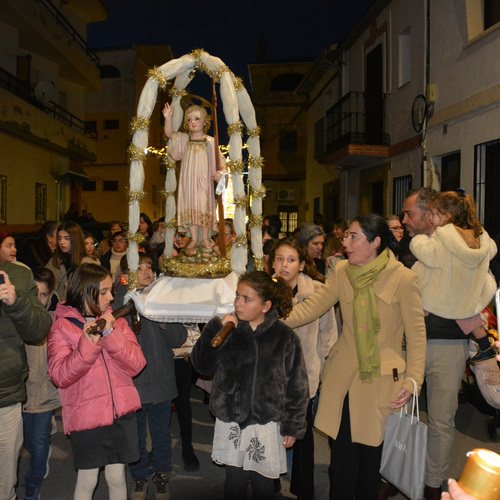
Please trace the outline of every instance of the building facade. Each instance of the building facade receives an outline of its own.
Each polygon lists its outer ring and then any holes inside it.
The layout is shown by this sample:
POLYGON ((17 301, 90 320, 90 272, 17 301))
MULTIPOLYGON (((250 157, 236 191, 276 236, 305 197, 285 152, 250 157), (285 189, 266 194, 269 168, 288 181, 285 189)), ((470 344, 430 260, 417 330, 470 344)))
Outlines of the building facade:
POLYGON ((0 127, 0 223, 11 229, 28 229, 49 219, 59 218, 73 202, 79 207, 81 182, 87 177, 82 164, 95 159, 97 148, 96 137, 86 132, 84 125, 86 91, 99 89, 99 58, 86 44, 86 27, 88 23, 105 20, 107 14, 101 0, 52 2, 48 0, 3 0, 0 13, 0 127))

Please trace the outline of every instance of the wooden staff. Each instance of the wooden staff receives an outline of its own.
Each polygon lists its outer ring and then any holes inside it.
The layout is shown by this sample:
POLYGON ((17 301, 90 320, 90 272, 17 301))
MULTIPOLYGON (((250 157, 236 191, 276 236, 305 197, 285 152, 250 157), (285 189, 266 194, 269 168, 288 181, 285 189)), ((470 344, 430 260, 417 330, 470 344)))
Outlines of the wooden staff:
POLYGON ((236 326, 233 322, 227 322, 223 327, 213 338, 211 342, 211 346, 215 349, 218 349, 222 344, 226 338, 229 334, 236 326))
MULTIPOLYGON (((131 300, 118 309, 112 312, 113 318, 118 319, 124 317, 130 314, 134 314, 136 311, 135 304, 133 300, 131 300)), ((93 334, 102 334, 102 330, 105 326, 106 322, 102 317, 96 321, 96 325, 88 329, 86 333, 93 334)))
MULTIPOLYGON (((212 98, 213 112, 214 138, 214 150, 216 166, 216 170, 220 172, 220 160, 219 141, 217 115, 217 105, 216 82, 215 73, 212 77, 212 98)), ((220 249, 222 258, 226 258, 225 233, 225 227, 224 212, 222 200, 222 194, 217 196, 219 220, 219 240, 222 244, 220 249)))

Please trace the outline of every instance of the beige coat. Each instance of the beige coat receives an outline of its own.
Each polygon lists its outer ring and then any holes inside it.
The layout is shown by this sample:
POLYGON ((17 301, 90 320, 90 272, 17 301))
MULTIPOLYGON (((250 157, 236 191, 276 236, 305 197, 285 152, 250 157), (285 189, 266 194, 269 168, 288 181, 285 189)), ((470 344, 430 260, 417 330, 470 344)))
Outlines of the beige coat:
POLYGON ((302 304, 295 307, 286 322, 292 328, 308 323, 324 313, 339 300, 344 321, 342 333, 326 360, 321 378, 322 388, 315 425, 319 429, 335 439, 339 431, 343 401, 348 391, 352 441, 371 446, 379 446, 384 438, 387 417, 392 413, 390 401, 395 399, 402 387, 413 392, 413 384, 409 378, 413 378, 420 390, 424 375, 426 348, 426 337, 422 303, 415 273, 404 267, 390 252, 390 261, 373 284, 380 320, 381 328, 378 338, 381 360, 381 377, 376 378, 370 383, 362 383, 360 379, 353 328, 353 310, 354 292, 345 272, 348 261, 339 262, 321 290, 302 304), (406 334, 407 358, 405 362, 402 346, 404 332, 406 334), (396 369, 398 380, 394 380, 393 373, 396 369))
MULTIPOLYGON (((333 306, 323 316, 308 324, 294 329, 300 339, 309 381, 310 398, 315 397, 318 389, 320 378, 320 373, 327 356, 338 337, 337 326, 333 306)), ((305 301, 318 290, 324 287, 322 283, 313 279, 306 274, 300 273, 298 277, 298 291, 294 299, 294 306, 305 301)))

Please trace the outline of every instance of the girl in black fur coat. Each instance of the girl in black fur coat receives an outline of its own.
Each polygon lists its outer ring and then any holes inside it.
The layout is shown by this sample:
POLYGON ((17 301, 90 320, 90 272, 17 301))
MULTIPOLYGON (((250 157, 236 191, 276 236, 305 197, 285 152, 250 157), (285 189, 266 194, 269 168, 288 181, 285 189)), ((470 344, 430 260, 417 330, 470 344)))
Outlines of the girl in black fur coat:
POLYGON ((217 464, 226 464, 225 500, 246 498, 246 491, 249 479, 252 484, 254 499, 265 500, 274 498, 274 479, 287 470, 285 448, 291 447, 296 440, 303 437, 306 427, 305 417, 309 398, 308 380, 299 337, 277 317, 286 317, 292 309, 292 291, 281 278, 274 280, 265 272, 256 271, 240 276, 234 303, 236 315, 227 315, 221 320, 216 316, 206 326, 192 353, 192 363, 196 370, 202 375, 214 375, 210 404, 210 409, 216 418, 212 458, 217 464), (237 326, 218 350, 213 349, 209 342, 227 322, 232 322, 237 326))

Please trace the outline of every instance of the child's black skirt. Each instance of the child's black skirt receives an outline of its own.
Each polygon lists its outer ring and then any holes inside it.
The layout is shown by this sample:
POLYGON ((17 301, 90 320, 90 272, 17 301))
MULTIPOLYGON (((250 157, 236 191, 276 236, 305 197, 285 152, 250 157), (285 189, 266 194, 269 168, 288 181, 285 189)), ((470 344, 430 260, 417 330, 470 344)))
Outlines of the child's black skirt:
POLYGON ((116 463, 126 464, 136 462, 139 458, 139 450, 138 433, 136 413, 132 412, 117 419, 110 425, 88 430, 71 432, 71 441, 73 456, 74 467, 77 469, 93 469, 116 463))

